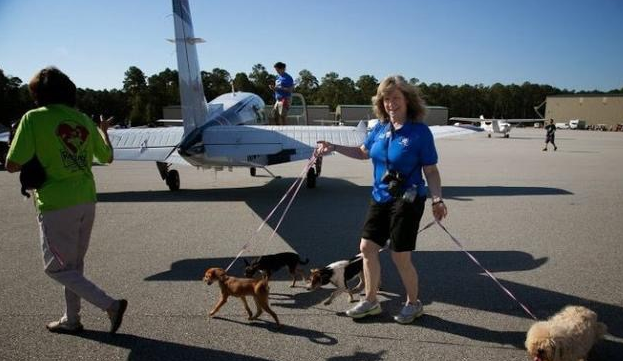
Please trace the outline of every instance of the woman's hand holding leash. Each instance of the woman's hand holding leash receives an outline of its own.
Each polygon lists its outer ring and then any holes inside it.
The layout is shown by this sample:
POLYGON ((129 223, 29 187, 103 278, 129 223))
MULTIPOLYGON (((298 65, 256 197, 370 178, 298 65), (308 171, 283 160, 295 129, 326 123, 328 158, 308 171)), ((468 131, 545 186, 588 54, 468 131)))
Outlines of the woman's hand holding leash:
POLYGON ((106 133, 111 124, 114 117, 112 116, 105 120, 103 115, 100 115, 100 121, 98 126, 102 131, 102 132, 106 133))
POLYGON ((336 146, 326 141, 318 141, 317 144, 319 146, 317 146, 315 154, 318 156, 320 156, 324 155, 333 151, 335 151, 336 146))
POLYGON ((442 199, 438 197, 434 197, 433 199, 432 206, 432 210, 434 217, 436 221, 440 221, 447 216, 447 209, 442 199))

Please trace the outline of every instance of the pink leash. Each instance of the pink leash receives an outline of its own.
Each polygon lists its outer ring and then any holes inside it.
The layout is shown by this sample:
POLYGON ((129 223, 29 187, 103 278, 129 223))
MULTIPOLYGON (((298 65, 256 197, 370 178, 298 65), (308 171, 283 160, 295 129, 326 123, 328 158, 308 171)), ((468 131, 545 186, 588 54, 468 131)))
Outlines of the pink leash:
POLYGON ((419 233, 430 227, 434 224, 437 223, 441 228, 464 253, 490 277, 506 294, 522 307, 524 311, 534 319, 538 321, 538 318, 521 302, 505 287, 501 284, 495 276, 484 267, 481 264, 472 254, 465 249, 460 241, 455 237, 438 221, 433 221, 421 229, 418 233, 419 233))
POLYGON ((278 229, 303 183, 303 180, 308 170, 314 163, 317 157, 316 154, 313 154, 297 179, 292 184, 277 204, 262 222, 249 241, 246 242, 234 259, 225 270, 227 272, 240 257, 248 248, 255 239, 259 232, 273 215, 279 207, 285 200, 295 187, 298 184, 279 221, 270 237, 272 240, 278 229))

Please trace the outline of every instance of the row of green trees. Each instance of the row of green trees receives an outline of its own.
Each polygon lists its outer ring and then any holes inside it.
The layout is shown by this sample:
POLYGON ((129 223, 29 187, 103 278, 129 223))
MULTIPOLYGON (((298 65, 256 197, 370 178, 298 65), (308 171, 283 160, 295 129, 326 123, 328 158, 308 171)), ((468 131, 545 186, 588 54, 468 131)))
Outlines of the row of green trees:
MULTIPOLYGON (((576 92, 550 86, 530 83, 504 85, 499 83, 488 86, 482 84, 461 86, 419 82, 418 78, 410 78, 410 82, 419 87, 429 105, 449 107, 449 116, 477 117, 482 114, 488 117, 501 118, 537 118, 533 107, 544 101, 547 95, 571 94, 576 92)), ((120 122, 130 121, 134 125, 146 124, 162 118, 162 107, 180 103, 179 96, 178 74, 176 70, 166 69, 160 73, 148 76, 139 68, 132 66, 125 73, 122 89, 98 90, 79 88, 77 96, 78 107, 87 114, 113 116, 120 122)), ((334 109, 339 104, 369 104, 380 81, 371 75, 362 75, 355 81, 348 77, 341 78, 336 72, 330 72, 319 80, 308 70, 302 70, 297 74, 295 91, 304 95, 308 104, 325 104, 334 109)), ((256 93, 268 104, 272 103, 273 94, 269 88, 276 78, 261 64, 256 64, 249 74, 238 73, 233 76, 225 69, 215 68, 210 72, 202 71, 201 75, 205 94, 208 101, 221 94, 231 91, 232 85, 236 90, 256 93)), ((20 118, 23 113, 35 107, 28 93, 27 84, 20 79, 6 74, 0 68, 0 121, 6 125, 20 118)), ((623 92, 622 88, 608 93, 623 92)), ((601 93, 596 90, 587 93, 601 93)))

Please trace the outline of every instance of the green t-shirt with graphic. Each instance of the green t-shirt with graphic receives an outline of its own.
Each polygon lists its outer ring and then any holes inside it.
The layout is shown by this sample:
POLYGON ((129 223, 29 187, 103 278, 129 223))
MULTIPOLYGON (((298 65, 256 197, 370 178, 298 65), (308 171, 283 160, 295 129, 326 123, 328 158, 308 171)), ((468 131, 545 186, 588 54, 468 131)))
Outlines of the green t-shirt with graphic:
POLYGON ((95 182, 91 170, 92 161, 94 156, 101 162, 106 162, 111 158, 112 150, 106 143, 94 122, 86 115, 71 107, 59 104, 53 104, 29 111, 22 118, 9 151, 7 159, 15 163, 23 165, 36 155, 45 170, 46 176, 46 182, 36 192, 36 200, 37 208, 42 212, 61 209, 80 204, 96 202, 95 182))

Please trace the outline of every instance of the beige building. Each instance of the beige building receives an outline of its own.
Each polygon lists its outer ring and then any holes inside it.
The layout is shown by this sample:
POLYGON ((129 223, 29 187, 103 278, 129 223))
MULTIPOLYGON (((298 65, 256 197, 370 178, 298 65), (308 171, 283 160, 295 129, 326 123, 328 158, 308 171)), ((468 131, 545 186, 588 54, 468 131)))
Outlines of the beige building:
POLYGON ((546 101, 546 106, 545 119, 554 119, 555 122, 567 122, 574 119, 584 120, 589 125, 605 124, 608 127, 623 123, 623 94, 573 94, 569 95, 559 95, 547 96, 546 101))

